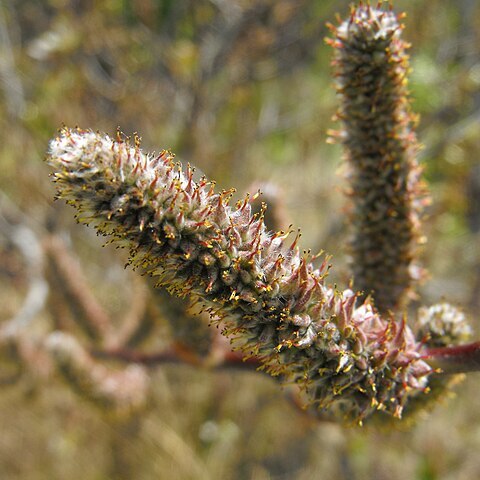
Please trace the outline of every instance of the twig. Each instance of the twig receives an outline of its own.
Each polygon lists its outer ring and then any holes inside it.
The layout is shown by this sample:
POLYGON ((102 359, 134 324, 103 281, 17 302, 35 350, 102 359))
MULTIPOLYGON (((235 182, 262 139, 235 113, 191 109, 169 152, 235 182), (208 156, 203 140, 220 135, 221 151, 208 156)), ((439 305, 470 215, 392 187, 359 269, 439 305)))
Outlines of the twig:
POLYGON ((44 262, 43 253, 40 242, 33 230, 24 224, 14 225, 0 214, 0 231, 15 245, 22 255, 26 264, 28 271, 29 286, 28 291, 22 306, 16 315, 3 326, 2 331, 2 335, 8 336, 17 334, 28 326, 40 311, 44 308, 48 294, 49 288, 47 283, 43 275, 43 266, 44 262))
POLYGON ((80 326, 84 328, 91 337, 96 338, 106 338, 111 328, 111 320, 108 314, 93 295, 79 263, 68 250, 60 237, 52 235, 44 241, 44 245, 47 253, 52 262, 56 272, 60 279, 60 284, 67 294, 79 308, 82 314, 81 319, 77 316, 80 326))
POLYGON ((90 354, 95 358, 109 360, 115 360, 124 363, 135 363, 150 366, 154 366, 164 364, 174 364, 187 363, 191 365, 200 366, 217 370, 230 369, 247 370, 254 371, 258 369, 261 364, 259 360, 254 357, 246 358, 240 353, 236 352, 226 352, 222 360, 213 363, 206 361, 202 361, 196 357, 187 355, 186 352, 178 348, 169 349, 161 352, 147 353, 137 351, 123 348, 124 349, 112 349, 108 350, 94 349, 90 350, 90 354))
MULTIPOLYGON (((258 370, 262 363, 255 357, 246 358, 239 352, 225 352, 222 358, 213 363, 206 361, 192 361, 193 356, 188 357, 185 353, 179 354, 179 350, 175 348, 160 352, 146 353, 128 349, 91 350, 93 357, 131 363, 137 363, 149 366, 154 366, 167 363, 177 364, 182 363, 222 370, 225 369, 258 370)), ((480 371, 480 341, 469 344, 451 347, 425 349, 421 357, 433 367, 439 369, 436 374, 450 374, 480 371)))
POLYGON ((477 341, 469 344, 446 347, 438 348, 432 348, 428 349, 423 353, 422 358, 432 366, 441 370, 439 373, 449 374, 473 372, 480 371, 480 342, 477 341))

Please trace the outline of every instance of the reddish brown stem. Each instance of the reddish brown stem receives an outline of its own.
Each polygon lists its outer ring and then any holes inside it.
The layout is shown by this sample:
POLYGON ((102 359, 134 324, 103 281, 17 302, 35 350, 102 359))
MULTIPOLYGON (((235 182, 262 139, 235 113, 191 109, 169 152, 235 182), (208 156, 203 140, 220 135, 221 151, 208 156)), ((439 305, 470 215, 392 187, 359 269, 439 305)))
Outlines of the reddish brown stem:
POLYGON ((446 374, 463 373, 480 371, 480 341, 462 345, 438 348, 433 348, 425 349, 423 353, 422 358, 429 363, 432 367, 439 368, 441 372, 446 374))
MULTIPOLYGON (((480 342, 448 347, 424 349, 421 357, 433 367, 439 369, 438 373, 447 374, 463 373, 480 371, 480 342)), ((178 348, 173 348, 162 352, 152 353, 146 353, 128 349, 94 350, 90 353, 97 358, 116 360, 121 362, 138 363, 151 366, 167 363, 185 363, 198 366, 208 366, 209 362, 190 355, 186 355, 184 351, 178 348)), ((240 352, 225 352, 222 359, 210 367, 217 369, 229 369, 256 370, 261 364, 256 357, 244 358, 240 352)))
POLYGON ((151 366, 168 363, 185 363, 198 366, 209 366, 215 369, 226 369, 255 370, 261 365, 258 359, 253 357, 245 359, 240 353, 234 352, 226 352, 222 360, 209 365, 208 361, 202 361, 201 359, 191 355, 187 355, 181 349, 173 348, 162 352, 148 353, 123 348, 121 349, 100 350, 96 349, 89 352, 96 358, 113 360, 130 363, 136 363, 151 366))

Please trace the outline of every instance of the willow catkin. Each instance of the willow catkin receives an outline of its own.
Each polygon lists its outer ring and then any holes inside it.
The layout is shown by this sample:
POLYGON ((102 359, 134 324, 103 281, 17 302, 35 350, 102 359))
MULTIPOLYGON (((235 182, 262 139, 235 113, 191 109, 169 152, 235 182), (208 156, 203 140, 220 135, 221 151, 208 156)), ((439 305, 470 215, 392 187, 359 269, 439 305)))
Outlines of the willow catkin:
POLYGON ((382 316, 367 302, 358 303, 356 294, 350 290, 339 291, 324 283, 328 268, 326 260, 317 268, 308 254, 300 255, 296 240, 288 246, 285 232, 270 233, 266 230, 261 213, 252 216, 248 197, 233 207, 229 204, 231 191, 215 192, 214 186, 204 178, 196 182, 189 167, 184 171, 167 150, 155 155, 143 153, 138 144, 132 146, 121 138, 113 139, 106 135, 86 130, 64 128, 50 144, 48 161, 54 170, 53 176, 58 188, 58 195, 78 210, 78 221, 95 227, 100 234, 109 236, 114 244, 130 249, 130 263, 147 271, 172 293, 181 296, 192 296, 222 322, 224 334, 232 339, 234 347, 249 355, 256 355, 266 371, 284 382, 294 382, 303 389, 307 403, 330 409, 342 418, 361 421, 381 410, 399 417, 408 398, 424 392, 431 369, 419 356, 420 345, 407 325, 382 316))
POLYGON ((393 12, 361 5, 352 9, 351 17, 333 29, 333 38, 329 41, 335 49, 333 64, 337 92, 341 102, 337 115, 342 124, 342 130, 331 134, 339 138, 345 149, 352 201, 350 221, 353 234, 350 244, 352 270, 355 288, 373 297, 376 306, 380 312, 394 311, 403 306, 415 275, 414 263, 421 237, 419 233, 419 216, 427 200, 425 187, 420 180, 420 169, 415 158, 419 148, 414 129, 416 119, 411 111, 407 85, 408 64, 407 45, 401 38, 402 27, 393 12))

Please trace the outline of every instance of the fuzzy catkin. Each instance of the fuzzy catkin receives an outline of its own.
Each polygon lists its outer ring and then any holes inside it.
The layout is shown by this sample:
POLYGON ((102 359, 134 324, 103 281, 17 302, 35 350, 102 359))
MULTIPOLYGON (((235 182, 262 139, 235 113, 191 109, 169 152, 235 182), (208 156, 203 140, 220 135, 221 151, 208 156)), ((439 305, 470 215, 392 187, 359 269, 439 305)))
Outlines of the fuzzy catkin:
MULTIPOLYGON (((417 336, 427 348, 439 348, 455 346, 470 341, 472 336, 472 329, 462 311, 447 303, 441 303, 428 307, 422 307, 418 310, 415 328, 417 336)), ((464 379, 465 374, 451 374, 447 375, 432 375, 429 380, 429 394, 425 396, 416 396, 408 405, 404 412, 404 417, 410 417, 414 418, 421 412, 432 410, 438 401, 451 397, 453 388, 464 379)), ((432 364, 438 368, 438 360, 432 364)))
POLYGON ((350 221, 353 232, 350 247, 352 258, 351 265, 355 288, 373 297, 376 306, 381 313, 403 307, 413 279, 413 263, 420 243, 419 218, 427 197, 425 187, 420 180, 420 169, 415 158, 418 146, 414 129, 416 118, 411 112, 407 86, 408 58, 405 52, 408 46, 400 37, 402 28, 393 11, 384 11, 365 4, 352 9, 350 18, 333 30, 334 38, 329 41, 336 51, 333 62, 337 93, 342 101, 337 116, 343 127, 340 132, 332 132, 345 147, 352 204, 350 221))
POLYGON ((130 249, 130 264, 144 268, 172 293, 182 296, 191 295, 222 322, 224 334, 231 338, 235 347, 248 355, 256 355, 266 371, 286 382, 294 382, 303 389, 308 403, 331 410, 342 418, 361 422, 380 410, 399 417, 408 397, 425 392, 430 367, 419 358, 419 344, 406 324, 381 317, 368 302, 357 305, 357 297, 351 290, 339 291, 325 284, 326 261, 317 269, 306 255, 300 255, 295 241, 287 247, 284 232, 272 233, 266 230, 261 215, 252 216, 248 198, 233 207, 229 205, 230 191, 216 193, 212 184, 203 179, 195 183, 190 166, 183 172, 170 153, 165 151, 156 156, 143 153, 138 145, 132 146, 119 137, 115 141, 106 135, 86 130, 64 128, 50 144, 48 162, 54 169, 53 176, 58 188, 58 195, 78 210, 78 220, 96 228, 99 233, 110 236, 113 243, 130 249))
POLYGON ((417 322, 417 338, 425 338, 425 343, 430 347, 435 348, 444 347, 466 343, 471 340, 472 334, 472 329, 463 312, 457 308, 447 303, 442 303, 428 307, 419 308, 417 322))

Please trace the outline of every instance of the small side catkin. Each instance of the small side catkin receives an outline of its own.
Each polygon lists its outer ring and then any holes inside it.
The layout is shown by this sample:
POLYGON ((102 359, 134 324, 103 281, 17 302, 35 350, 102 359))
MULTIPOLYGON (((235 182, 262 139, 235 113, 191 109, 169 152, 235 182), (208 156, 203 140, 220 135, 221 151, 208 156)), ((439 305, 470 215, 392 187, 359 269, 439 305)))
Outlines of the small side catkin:
POLYGON ((270 233, 266 230, 261 213, 252 216, 248 197, 234 208, 229 205, 230 191, 215 192, 214 185, 203 179, 195 183, 190 166, 184 171, 167 150, 156 155, 144 154, 137 143, 133 146, 119 137, 115 140, 106 135, 86 130, 65 128, 50 144, 48 162, 53 168, 59 196, 78 209, 78 221, 91 225, 117 245, 129 248, 131 266, 144 268, 172 293, 182 296, 191 295, 223 324, 223 333, 232 339, 234 348, 258 358, 267 372, 285 382, 297 384, 303 391, 307 403, 332 412, 343 419, 360 422, 381 411, 400 417, 404 406, 410 397, 424 394, 431 369, 419 356, 420 346, 406 323, 383 317, 367 302, 357 305, 357 295, 351 290, 338 291, 324 283, 328 268, 326 260, 317 269, 308 254, 301 255, 296 244, 287 245, 285 232, 270 233))
POLYGON ((349 194, 352 198, 350 221, 353 233, 350 245, 352 270, 355 288, 372 297, 379 312, 393 311, 403 307, 418 268, 413 264, 421 238, 419 233, 420 215, 427 200, 426 189, 420 179, 421 171, 415 158, 419 147, 414 130, 416 119, 411 111, 407 88, 408 58, 405 52, 408 46, 401 38, 402 27, 393 12, 373 8, 369 5, 361 5, 352 9, 350 18, 336 28, 332 26, 333 38, 328 40, 335 50, 333 65, 337 92, 341 102, 337 115, 342 124, 342 130, 330 133, 344 145, 348 169, 349 194))
MULTIPOLYGON (((418 338, 424 345, 426 349, 435 349, 460 345, 472 340, 472 329, 462 311, 447 303, 441 303, 428 307, 422 307, 418 310, 415 328, 418 338)), ((416 396, 408 405, 404 412, 404 417, 415 419, 420 413, 430 411, 438 402, 453 397, 453 388, 464 379, 465 374, 452 374, 446 375, 432 375, 429 379, 429 395, 416 396)), ((442 365, 442 357, 429 360, 432 367, 439 368, 442 372, 446 365, 442 365)))

